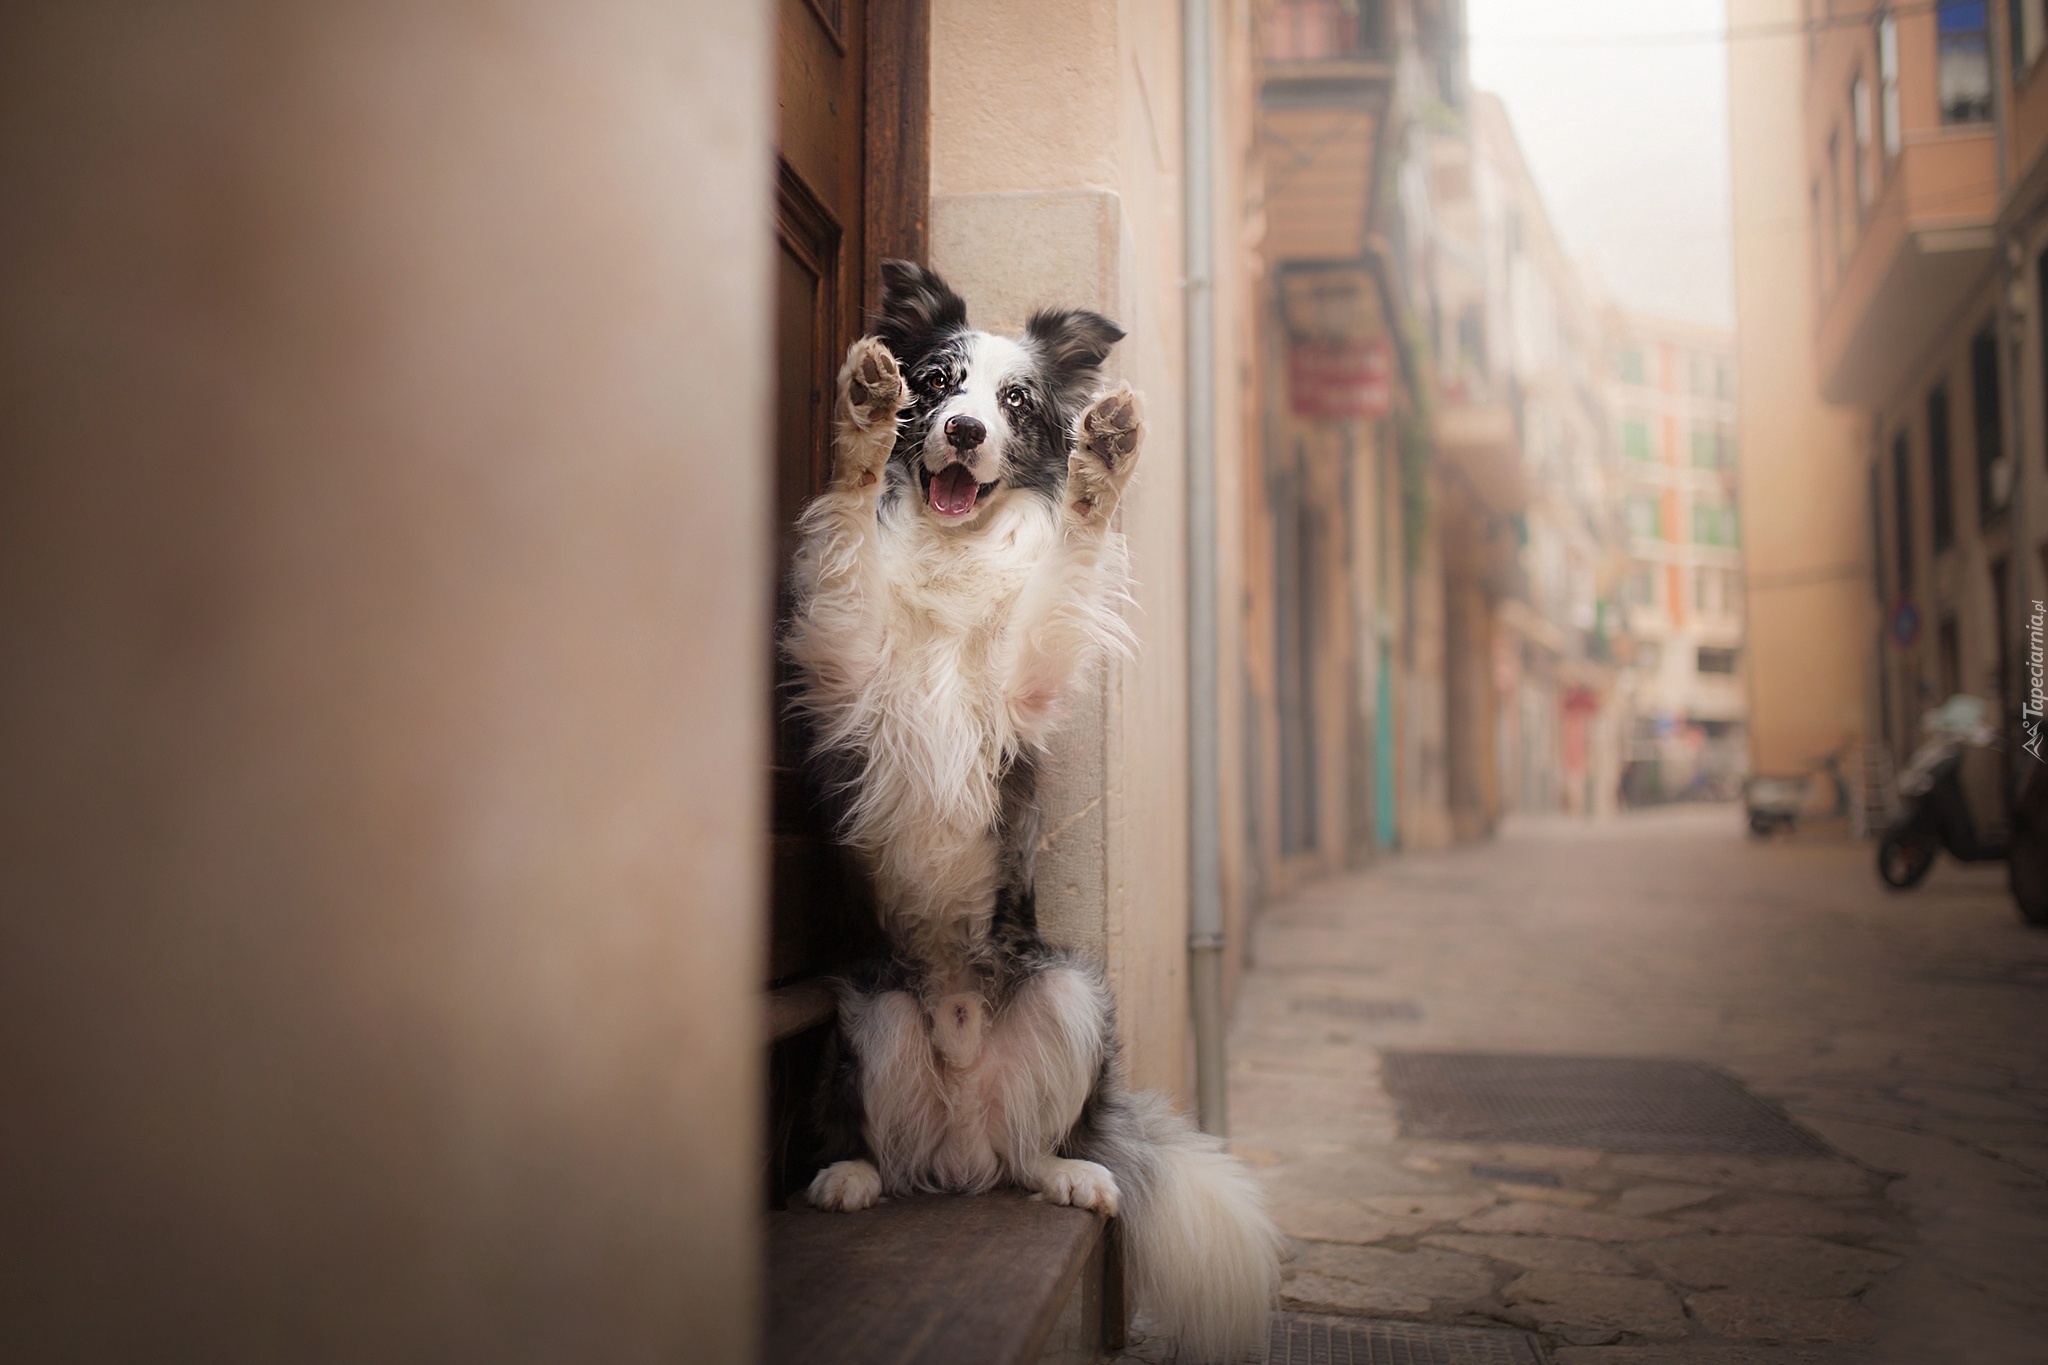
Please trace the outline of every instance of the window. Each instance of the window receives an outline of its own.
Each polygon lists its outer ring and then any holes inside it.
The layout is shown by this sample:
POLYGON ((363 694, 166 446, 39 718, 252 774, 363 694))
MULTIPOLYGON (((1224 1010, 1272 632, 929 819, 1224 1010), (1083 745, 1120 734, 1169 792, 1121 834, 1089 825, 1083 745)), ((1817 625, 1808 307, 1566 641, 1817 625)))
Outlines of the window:
POLYGON ((1634 604, 1646 607, 1655 607, 1657 599, 1656 588, 1657 576, 1653 568, 1648 566, 1637 566, 1631 573, 1629 582, 1630 599, 1634 604))
POLYGON ((1937 18, 1939 58, 1938 81, 1941 121, 1946 125, 1989 121, 1991 100, 1990 69, 1986 24, 1986 0, 1937 0, 1937 18))
POLYGON ((1853 138, 1854 178, 1859 209, 1868 209, 1875 196, 1875 184, 1871 169, 1872 120, 1868 84, 1860 71, 1851 82, 1850 92, 1853 138))
POLYGON ((1820 183, 1817 178, 1810 186, 1809 209, 1812 278, 1816 289, 1821 298, 1825 299, 1830 292, 1824 266, 1823 244, 1824 240, 1820 183))
POLYGON ((2043 49, 2044 37, 2048 37, 2048 26, 2044 23, 2044 0, 2009 0, 2009 42, 2015 79, 2020 77, 2030 68, 2043 49))
POLYGON ((1474 374, 1482 377, 1490 373, 1483 314, 1479 304, 1471 304, 1459 314, 1456 325, 1456 336, 1461 357, 1474 374))
POLYGON ((1694 502, 1692 509, 1694 543, 1717 546, 1735 546, 1738 542, 1735 507, 1731 504, 1723 505, 1701 499, 1694 502))
POLYGON ((1631 534, 1639 539, 1656 540, 1663 538, 1659 501, 1653 497, 1638 495, 1630 498, 1628 504, 1628 523, 1631 534))
POLYGON ((1829 218, 1828 227, 1833 269, 1837 276, 1846 268, 1848 251, 1847 236, 1844 227, 1845 205, 1841 186, 1840 163, 1840 139, 1837 133, 1830 135, 1827 145, 1828 208, 1829 218))
POLYGON ((1690 453, 1692 467, 1710 469, 1717 467, 1719 460, 1717 433, 1711 426, 1695 425, 1690 432, 1690 453))
POLYGON ((1713 611, 1713 591, 1715 575, 1712 570, 1702 567, 1694 570, 1694 608, 1697 613, 1705 616, 1713 611))
POLYGON ((1695 396, 1704 397, 1712 396, 1713 390, 1713 368, 1710 358, 1695 354, 1689 359, 1688 366, 1691 391, 1695 396))
POLYGON ((1716 396, 1723 399, 1731 398, 1733 387, 1733 374, 1731 365, 1725 361, 1718 361, 1715 366, 1716 388, 1716 396))
POLYGON ((1631 459, 1646 462, 1654 462, 1655 456, 1647 420, 1640 418, 1625 419, 1622 425, 1622 442, 1624 453, 1631 459))
POLYGON ((1955 521, 1953 513, 1949 400, 1945 385, 1938 385, 1928 395, 1926 409, 1928 432, 1928 458, 1932 531, 1934 549, 1939 553, 1951 547, 1955 539, 1955 521))
POLYGON ((1742 606, 1742 591, 1739 571, 1727 570, 1723 574, 1722 590, 1723 612, 1731 617, 1739 614, 1742 606))
POLYGON ((1731 470, 1735 468, 1737 463, 1735 439, 1734 433, 1724 428, 1717 433, 1716 443, 1719 468, 1731 470))
POLYGON ((1902 595, 1909 594, 1913 585, 1914 573, 1910 452, 1906 433, 1902 430, 1895 434, 1892 451, 1894 504, 1895 558, 1898 591, 1902 595))
POLYGON ((1623 382, 1631 384, 1641 385, 1646 383, 1646 371, 1644 355, 1641 349, 1632 347, 1622 349, 1618 357, 1618 369, 1623 382))
POLYGON ((1997 346, 1993 329, 1987 326, 1971 340, 1973 422, 1980 524, 1986 524, 2006 507, 2011 481, 2003 444, 2002 410, 1997 346))
MULTIPOLYGON (((2036 269, 2040 307, 2039 312, 2044 370, 2048 370, 2048 251, 2044 251, 2036 260, 2036 269)), ((2044 553, 2042 581, 2048 582, 2048 553, 2044 553)), ((2048 374, 2044 374, 2044 385, 2048 385, 2048 374)), ((2044 448, 2044 457, 2048 457, 2048 448, 2044 448)))
POLYGON ((1881 126, 1884 153, 1888 157, 1897 156, 1902 146, 1899 86, 1899 65, 1896 16, 1887 14, 1881 18, 1878 28, 1880 78, 1881 126))
POLYGON ((1733 648, 1703 647, 1698 648, 1696 663, 1697 671, 1702 674, 1732 675, 1735 671, 1738 651, 1733 648))

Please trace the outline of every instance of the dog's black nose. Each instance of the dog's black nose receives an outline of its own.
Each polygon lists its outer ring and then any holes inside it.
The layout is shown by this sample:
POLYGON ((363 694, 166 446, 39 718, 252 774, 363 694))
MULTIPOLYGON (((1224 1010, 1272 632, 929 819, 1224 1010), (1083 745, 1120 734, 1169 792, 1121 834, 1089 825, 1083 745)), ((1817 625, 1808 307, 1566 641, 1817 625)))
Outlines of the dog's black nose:
POLYGON ((944 425, 943 431, 949 445, 963 452, 971 450, 982 444, 986 437, 986 428, 982 422, 969 416, 960 415, 949 418, 944 425))

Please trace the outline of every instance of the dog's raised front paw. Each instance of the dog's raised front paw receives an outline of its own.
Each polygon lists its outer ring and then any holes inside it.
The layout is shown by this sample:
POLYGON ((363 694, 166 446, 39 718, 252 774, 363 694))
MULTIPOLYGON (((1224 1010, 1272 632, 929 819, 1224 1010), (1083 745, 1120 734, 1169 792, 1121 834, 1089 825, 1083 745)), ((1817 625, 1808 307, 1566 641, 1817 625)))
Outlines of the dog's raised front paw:
POLYGON ((1144 434, 1142 400, 1127 384, 1120 384, 1093 402, 1083 413, 1079 423, 1077 445, 1069 461, 1066 501, 1069 512, 1084 523, 1110 515, 1136 464, 1144 434))
POLYGON ((1091 1161, 1049 1158, 1040 1172, 1039 1191, 1048 1202, 1091 1210, 1113 1217, 1118 1211, 1119 1194, 1114 1175, 1106 1168, 1091 1161))
POLYGON ((848 414, 860 427, 869 428, 893 423, 908 400, 908 391, 897 360, 880 339, 868 336, 857 339, 851 346, 840 376, 841 391, 846 401, 848 414))
POLYGON ((881 1181, 877 1168, 866 1160, 847 1160, 833 1163, 820 1171, 814 1178, 807 1191, 807 1198, 814 1206, 828 1211, 855 1212, 871 1206, 880 1199, 881 1181))
POLYGON ((835 477, 844 486, 866 489, 877 484, 895 444, 898 415, 908 401, 908 390, 895 357, 878 337, 861 337, 852 344, 838 377, 838 390, 835 477))

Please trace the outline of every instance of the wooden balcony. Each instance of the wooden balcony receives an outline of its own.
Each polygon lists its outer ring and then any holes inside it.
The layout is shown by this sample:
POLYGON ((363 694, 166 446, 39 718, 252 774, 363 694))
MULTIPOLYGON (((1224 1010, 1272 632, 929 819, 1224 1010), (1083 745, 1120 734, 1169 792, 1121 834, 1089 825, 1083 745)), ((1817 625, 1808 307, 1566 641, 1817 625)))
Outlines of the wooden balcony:
POLYGON ((1347 262, 1363 258, 1380 126, 1389 100, 1394 67, 1358 8, 1349 10, 1328 0, 1293 0, 1273 6, 1262 25, 1258 143, 1264 186, 1267 254, 1272 261, 1347 262))

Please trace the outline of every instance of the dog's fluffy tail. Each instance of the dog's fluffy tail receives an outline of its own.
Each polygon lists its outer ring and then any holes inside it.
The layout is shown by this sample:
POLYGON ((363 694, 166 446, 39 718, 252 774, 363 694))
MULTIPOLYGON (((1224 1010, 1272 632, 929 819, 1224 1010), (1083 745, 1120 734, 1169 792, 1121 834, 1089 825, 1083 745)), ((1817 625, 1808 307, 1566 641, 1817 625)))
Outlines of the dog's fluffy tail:
POLYGON ((1247 1168, 1216 1139, 1199 1132, 1157 1093, 1129 1092, 1106 1098, 1084 1155, 1107 1166, 1117 1178, 1130 1281, 1136 1303, 1179 1341, 1183 1354, 1205 1362, 1233 1361, 1262 1346, 1271 1306, 1279 1281, 1280 1236, 1265 1208, 1262 1194, 1247 1168))

